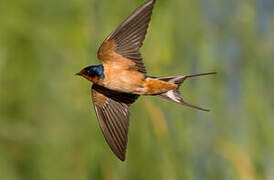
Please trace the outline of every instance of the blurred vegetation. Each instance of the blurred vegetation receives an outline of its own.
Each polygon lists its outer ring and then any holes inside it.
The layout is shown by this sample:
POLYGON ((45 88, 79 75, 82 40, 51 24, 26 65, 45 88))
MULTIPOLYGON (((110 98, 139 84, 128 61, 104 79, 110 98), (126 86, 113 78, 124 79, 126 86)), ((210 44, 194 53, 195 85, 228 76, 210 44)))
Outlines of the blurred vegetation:
POLYGON ((131 108, 131 122, 126 163, 122 163, 112 154, 101 133, 92 105, 90 94, 90 83, 73 75, 87 65, 100 63, 96 57, 97 49, 106 36, 144 0, 59 0, 14 0, 0 2, 0 179, 6 180, 101 179, 107 180, 136 179, 264 179, 274 179, 274 80, 274 2, 270 0, 202 0, 158 0, 155 6, 151 24, 142 51, 144 59, 149 75, 160 76, 217 71, 219 75, 186 80, 181 92, 186 101, 212 109, 211 113, 206 113, 163 101, 154 97, 141 97, 131 108))

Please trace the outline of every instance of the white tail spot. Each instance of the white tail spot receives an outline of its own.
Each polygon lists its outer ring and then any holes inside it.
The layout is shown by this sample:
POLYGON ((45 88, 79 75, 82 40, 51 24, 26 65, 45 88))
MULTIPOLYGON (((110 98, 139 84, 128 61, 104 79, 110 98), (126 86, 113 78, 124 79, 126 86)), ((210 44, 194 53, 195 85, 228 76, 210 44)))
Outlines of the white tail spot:
POLYGON ((166 95, 173 100, 179 103, 180 103, 180 99, 177 97, 175 96, 177 95, 175 95, 173 90, 171 90, 167 92, 166 95))

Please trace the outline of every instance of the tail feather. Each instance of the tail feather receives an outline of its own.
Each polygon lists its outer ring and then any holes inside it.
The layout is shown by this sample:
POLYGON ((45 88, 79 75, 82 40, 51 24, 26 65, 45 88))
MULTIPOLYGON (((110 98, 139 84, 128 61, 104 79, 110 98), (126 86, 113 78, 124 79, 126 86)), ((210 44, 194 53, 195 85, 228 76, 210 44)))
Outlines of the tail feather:
POLYGON ((188 78, 200 76, 204 76, 209 75, 216 74, 216 72, 212 72, 210 73, 194 74, 190 75, 186 75, 174 76, 158 78, 157 79, 171 83, 177 84, 179 86, 177 89, 173 90, 171 90, 167 92, 157 95, 157 96, 161 98, 169 101, 178 103, 186 106, 200 110, 209 112, 211 110, 203 108, 202 108, 188 103, 183 100, 179 91, 180 85, 188 78))

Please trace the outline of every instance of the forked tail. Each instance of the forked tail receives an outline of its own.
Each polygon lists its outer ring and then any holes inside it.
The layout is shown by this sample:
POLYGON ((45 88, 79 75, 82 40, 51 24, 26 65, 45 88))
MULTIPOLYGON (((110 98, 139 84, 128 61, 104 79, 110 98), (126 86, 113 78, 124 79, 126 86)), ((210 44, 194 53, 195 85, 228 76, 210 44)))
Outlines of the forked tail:
POLYGON ((216 74, 216 72, 213 72, 209 73, 205 73, 189 75, 183 75, 166 77, 158 78, 157 79, 171 83, 177 84, 179 86, 177 89, 168 91, 168 92, 157 95, 155 95, 161 98, 169 101, 178 103, 189 107, 204 111, 210 111, 210 110, 199 107, 188 103, 183 100, 180 94, 179 89, 181 84, 188 78, 199 76, 204 76, 209 75, 216 74))

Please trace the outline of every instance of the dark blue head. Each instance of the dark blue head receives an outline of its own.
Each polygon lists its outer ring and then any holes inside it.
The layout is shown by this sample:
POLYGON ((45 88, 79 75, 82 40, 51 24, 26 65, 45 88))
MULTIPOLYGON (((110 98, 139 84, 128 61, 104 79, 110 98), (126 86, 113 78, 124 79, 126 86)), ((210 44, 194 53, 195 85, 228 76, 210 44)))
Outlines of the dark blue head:
POLYGON ((82 76, 87 79, 91 81, 96 83, 99 79, 103 79, 104 77, 104 67, 101 65, 98 65, 94 66, 90 66, 86 67, 80 71, 80 73, 75 74, 78 75, 82 76))

